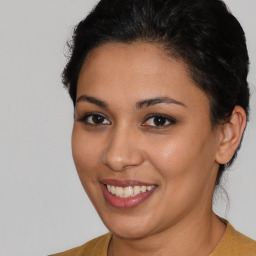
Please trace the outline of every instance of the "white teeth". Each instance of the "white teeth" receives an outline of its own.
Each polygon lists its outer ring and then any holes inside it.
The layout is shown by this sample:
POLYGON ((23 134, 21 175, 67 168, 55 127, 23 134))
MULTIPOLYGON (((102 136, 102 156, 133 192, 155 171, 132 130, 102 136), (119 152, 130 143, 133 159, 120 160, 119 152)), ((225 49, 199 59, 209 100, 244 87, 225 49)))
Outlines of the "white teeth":
POLYGON ((146 186, 142 186, 141 189, 142 192, 146 192, 146 188, 147 190, 146 186))
MULTIPOLYGON (((123 197, 123 193, 124 189, 121 187, 116 187, 116 191, 115 195, 119 197, 123 197)), ((111 192, 110 190, 109 192, 111 192)))
POLYGON ((149 191, 153 189, 154 187, 154 185, 149 186, 145 187, 147 188, 147 191, 149 191))
POLYGON ((116 188, 113 186, 111 186, 110 190, 112 194, 115 194, 116 192, 116 188))
POLYGON ((107 184, 107 188, 110 193, 117 196, 118 197, 124 198, 133 197, 141 193, 143 193, 147 191, 151 191, 155 186, 156 185, 146 186, 137 186, 131 187, 133 186, 129 186, 122 188, 124 187, 118 187, 112 186, 107 184))
POLYGON ((126 197, 130 197, 133 193, 133 189, 130 185, 129 187, 125 187, 124 190, 124 196, 126 197))
POLYGON ((141 191, 140 186, 135 186, 134 189, 134 195, 136 195, 140 193, 141 191))

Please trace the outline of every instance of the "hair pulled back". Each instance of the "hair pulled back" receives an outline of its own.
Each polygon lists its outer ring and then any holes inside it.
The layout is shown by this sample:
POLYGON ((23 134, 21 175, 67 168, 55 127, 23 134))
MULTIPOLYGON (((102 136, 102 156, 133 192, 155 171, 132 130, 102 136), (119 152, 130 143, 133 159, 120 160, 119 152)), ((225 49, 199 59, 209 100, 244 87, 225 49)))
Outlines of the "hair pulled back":
MULTIPOLYGON (((81 67, 86 57, 91 50, 105 43, 114 42, 131 43, 137 41, 141 41, 160 44, 169 56, 183 61, 187 65, 190 75, 197 86, 206 93, 210 101, 210 116, 213 127, 229 119, 235 106, 239 105, 244 109, 248 118, 249 110, 249 89, 247 80, 249 60, 244 32, 238 21, 228 10, 225 4, 220 0, 101 0, 86 18, 77 25, 74 31, 72 41, 70 45, 70 57, 62 75, 64 84, 68 91, 75 107, 76 99, 77 83, 81 67)), ((216 185, 219 185, 222 174, 226 167, 230 166, 236 156, 236 152, 230 162, 224 165, 220 165, 216 185)))

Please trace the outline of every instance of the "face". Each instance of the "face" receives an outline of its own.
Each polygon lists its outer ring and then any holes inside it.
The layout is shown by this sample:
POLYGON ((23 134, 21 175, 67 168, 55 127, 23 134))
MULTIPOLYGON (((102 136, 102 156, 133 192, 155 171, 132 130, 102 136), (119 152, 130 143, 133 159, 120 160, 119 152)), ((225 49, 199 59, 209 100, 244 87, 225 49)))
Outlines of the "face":
POLYGON ((72 139, 72 147, 74 160, 81 182, 89 197, 106 226, 116 235, 126 238, 139 238, 152 235, 199 217, 203 213, 211 211, 211 203, 218 166, 215 159, 219 140, 218 130, 212 128, 210 120, 209 101, 206 95, 196 87, 189 75, 184 63, 167 56, 159 46, 147 43, 137 42, 132 44, 112 43, 106 44, 95 49, 89 54, 82 67, 78 82, 75 118, 72 139))

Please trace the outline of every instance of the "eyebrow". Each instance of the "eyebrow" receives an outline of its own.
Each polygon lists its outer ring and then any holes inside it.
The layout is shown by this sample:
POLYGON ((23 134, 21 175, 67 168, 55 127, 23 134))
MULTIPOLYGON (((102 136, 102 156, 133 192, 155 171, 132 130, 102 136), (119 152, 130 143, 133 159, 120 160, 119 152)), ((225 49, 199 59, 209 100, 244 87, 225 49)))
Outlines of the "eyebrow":
POLYGON ((96 105, 102 108, 108 108, 109 106, 105 101, 98 99, 97 98, 85 95, 81 95, 77 100, 76 103, 82 102, 83 101, 91 103, 96 105))
POLYGON ((180 105, 186 107, 186 105, 185 104, 181 102, 176 100, 169 97, 157 97, 155 98, 147 99, 137 102, 136 105, 137 108, 140 109, 144 107, 154 106, 153 105, 164 103, 167 104, 175 104, 180 105))
MULTIPOLYGON (((139 101, 136 104, 136 108, 141 109, 145 107, 153 106, 154 105, 163 103, 168 104, 174 104, 186 107, 186 105, 185 104, 181 102, 166 96, 167 97, 159 97, 151 98, 139 101)), ((103 108, 109 108, 109 105, 104 101, 100 99, 93 97, 85 95, 81 95, 77 100, 76 103, 83 102, 83 101, 91 103, 103 108)))

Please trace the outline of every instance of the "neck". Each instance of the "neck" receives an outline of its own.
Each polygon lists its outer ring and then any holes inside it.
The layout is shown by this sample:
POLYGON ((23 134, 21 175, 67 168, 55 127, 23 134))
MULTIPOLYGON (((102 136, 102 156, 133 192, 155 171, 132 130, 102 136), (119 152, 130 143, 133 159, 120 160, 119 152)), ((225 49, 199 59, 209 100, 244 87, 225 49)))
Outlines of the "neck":
POLYGON ((191 216, 185 219, 180 223, 173 226, 156 234, 138 239, 126 239, 113 235, 109 248, 108 256, 116 256, 120 255, 125 256, 155 255, 159 256, 170 255, 168 256, 177 255, 196 255, 201 256, 209 255, 214 249, 219 242, 225 231, 226 225, 211 211, 209 212, 202 212, 198 215, 191 216))

